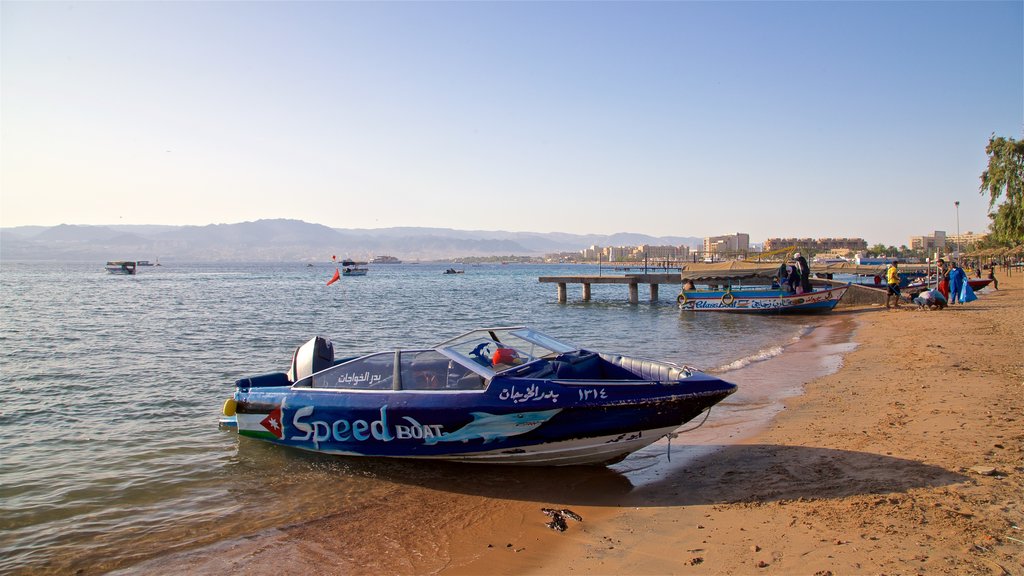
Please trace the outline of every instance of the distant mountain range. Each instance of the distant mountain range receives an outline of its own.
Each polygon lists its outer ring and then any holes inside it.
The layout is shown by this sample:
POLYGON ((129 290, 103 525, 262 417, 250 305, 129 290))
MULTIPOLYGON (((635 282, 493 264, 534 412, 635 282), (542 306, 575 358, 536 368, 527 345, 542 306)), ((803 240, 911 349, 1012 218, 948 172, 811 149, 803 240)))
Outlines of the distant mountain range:
POLYGON ((338 229, 297 220, 276 219, 230 224, 214 224, 202 226, 117 225, 101 226, 64 224, 51 227, 31 226, 0 228, 0 260, 94 261, 120 260, 201 261, 326 261, 332 256, 365 260, 380 255, 391 255, 406 261, 448 260, 463 257, 512 256, 535 256, 563 252, 576 252, 591 246, 684 245, 699 249, 704 239, 695 237, 657 237, 632 233, 618 233, 612 235, 483 231, 406 227, 375 229, 338 229))

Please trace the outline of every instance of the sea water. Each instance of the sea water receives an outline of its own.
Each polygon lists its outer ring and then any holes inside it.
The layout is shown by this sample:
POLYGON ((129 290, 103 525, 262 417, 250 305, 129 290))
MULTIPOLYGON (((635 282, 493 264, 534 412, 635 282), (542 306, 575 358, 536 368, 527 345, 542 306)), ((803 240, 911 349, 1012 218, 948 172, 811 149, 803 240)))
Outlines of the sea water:
MULTIPOLYGON (((294 348, 317 334, 331 338, 339 356, 405 347, 428 346, 480 326, 527 325, 589 349, 667 360, 719 373, 774 355, 807 330, 809 319, 681 312, 675 305, 676 286, 661 286, 661 298, 653 303, 642 286, 639 304, 629 304, 626 285, 592 284, 592 300, 583 303, 581 286, 569 284, 568 303, 558 304, 555 285, 538 283, 539 276, 622 274, 593 266, 494 264, 465 267, 465 274, 443 275, 451 263, 374 265, 366 277, 345 277, 327 287, 334 265, 174 263, 140 269, 138 276, 110 276, 100 263, 3 263, 0 267, 0 573, 99 571, 128 567, 149 559, 334 514, 399 514, 423 503, 424 493, 409 489, 409 477, 435 491, 480 492, 493 483, 502 484, 496 494, 516 498, 516 488, 533 491, 530 473, 455 466, 323 457, 261 443, 217 428, 221 407, 239 377, 286 370, 294 348)), ((394 557, 381 566, 399 566, 414 559, 394 557)), ((418 563, 431 551, 415 550, 418 563)))

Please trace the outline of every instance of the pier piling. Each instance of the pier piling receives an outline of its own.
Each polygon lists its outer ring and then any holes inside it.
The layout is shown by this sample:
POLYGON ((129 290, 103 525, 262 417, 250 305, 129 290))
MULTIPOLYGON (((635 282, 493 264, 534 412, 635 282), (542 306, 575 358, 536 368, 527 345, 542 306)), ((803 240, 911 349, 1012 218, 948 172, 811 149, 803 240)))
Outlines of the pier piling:
POLYGON ((559 303, 567 303, 567 284, 582 284, 582 300, 588 303, 591 299, 591 284, 626 284, 628 288, 628 302, 636 305, 639 301, 639 284, 650 284, 650 299, 652 303, 659 300, 659 284, 680 284, 680 278, 679 273, 674 274, 629 274, 622 276, 575 276, 541 277, 537 280, 542 283, 555 283, 557 287, 557 299, 559 303))

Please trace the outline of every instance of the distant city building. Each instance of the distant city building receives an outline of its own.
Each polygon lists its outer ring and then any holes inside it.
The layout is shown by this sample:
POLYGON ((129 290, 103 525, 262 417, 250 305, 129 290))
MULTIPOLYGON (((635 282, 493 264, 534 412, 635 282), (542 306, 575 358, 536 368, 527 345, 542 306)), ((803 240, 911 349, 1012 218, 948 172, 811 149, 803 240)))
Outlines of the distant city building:
POLYGON ((684 245, 676 246, 649 246, 651 245, 602 247, 596 245, 581 251, 582 261, 630 262, 653 261, 676 261, 688 259, 690 255, 690 248, 684 245))
POLYGON ((604 256, 604 248, 599 246, 593 245, 588 248, 581 251, 582 256, 585 261, 593 260, 595 261, 599 259, 599 255, 602 259, 604 256))
POLYGON ((987 234, 977 234, 973 232, 967 232, 960 235, 952 235, 947 237, 947 246, 958 247, 961 249, 965 248, 984 240, 987 236, 987 234))
POLYGON ((684 245, 678 246, 666 245, 660 246, 642 245, 634 249, 632 253, 632 258, 634 261, 649 260, 684 260, 688 258, 690 253, 690 248, 684 245))
POLYGON ((605 249, 606 260, 610 262, 621 262, 629 260, 629 256, 632 252, 632 247, 622 246, 617 246, 615 247, 609 247, 605 249))
POLYGON ((706 255, 715 254, 749 252, 750 248, 749 234, 742 233, 738 233, 733 235, 710 237, 704 237, 703 250, 706 255))
POLYGON ((935 231, 931 236, 919 236, 911 237, 909 247, 912 250, 923 250, 927 252, 940 251, 944 251, 947 243, 946 233, 943 231, 935 231))
POLYGON ((552 263, 575 263, 586 260, 582 253, 586 251, 575 251, 571 252, 559 252, 546 254, 543 259, 545 262, 552 263))
POLYGON ((856 251, 865 250, 868 246, 867 241, 861 238, 769 238, 764 245, 764 251, 769 252, 793 246, 799 249, 814 253, 823 252, 829 252, 835 250, 847 250, 856 251))

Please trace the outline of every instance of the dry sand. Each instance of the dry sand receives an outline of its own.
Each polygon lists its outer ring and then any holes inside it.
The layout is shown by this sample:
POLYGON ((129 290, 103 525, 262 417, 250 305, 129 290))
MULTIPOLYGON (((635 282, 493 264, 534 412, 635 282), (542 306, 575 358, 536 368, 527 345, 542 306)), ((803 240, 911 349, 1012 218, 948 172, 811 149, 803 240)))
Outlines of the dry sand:
MULTIPOLYGON (((126 572, 180 573, 435 574, 458 576, 469 574, 1024 574, 1024 284, 1017 275, 1000 279, 1000 292, 986 291, 978 302, 941 311, 887 310, 878 306, 833 313, 836 334, 853 332, 854 350, 819 341, 738 372, 742 395, 745 382, 786 380, 788 366, 806 367, 809 356, 846 351, 841 368, 792 391, 783 409, 761 431, 738 428, 718 411, 707 426, 675 441, 671 463, 641 454, 624 462, 634 469, 500 471, 474 472, 475 488, 452 491, 444 470, 421 482, 410 481, 405 493, 416 502, 415 510, 377 514, 337 514, 135 566, 126 572), (573 509, 584 518, 561 533, 546 528, 541 506, 573 509), (713 447, 681 448, 703 432, 713 447)), ((758 409, 758 398, 747 398, 742 409, 758 409)), ((390 510, 385 502, 366 504, 390 510)))
POLYGON ((1020 276, 1001 278, 1000 291, 987 291, 978 301, 941 311, 866 309, 855 311, 857 348, 845 357, 841 370, 808 384, 804 394, 790 399, 768 429, 688 464, 686 469, 618 499, 614 505, 572 507, 585 518, 562 534, 546 529, 535 506, 523 506, 497 534, 474 530, 452 544, 452 561, 442 574, 1024 574, 1024 291, 1020 276))

